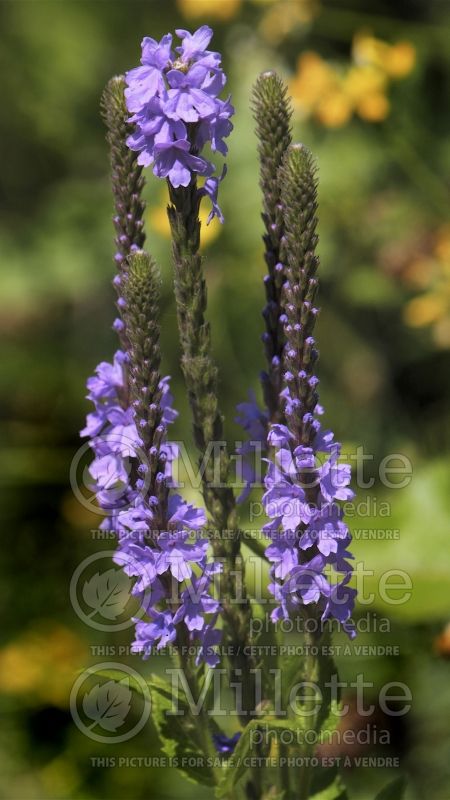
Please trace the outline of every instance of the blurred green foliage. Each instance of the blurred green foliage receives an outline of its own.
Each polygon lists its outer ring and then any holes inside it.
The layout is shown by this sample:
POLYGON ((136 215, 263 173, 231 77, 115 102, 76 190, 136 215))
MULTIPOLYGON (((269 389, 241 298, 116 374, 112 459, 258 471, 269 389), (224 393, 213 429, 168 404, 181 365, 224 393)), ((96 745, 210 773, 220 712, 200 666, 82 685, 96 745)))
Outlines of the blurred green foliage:
MULTIPOLYGON (((256 146, 249 104, 250 87, 259 70, 276 67, 287 78, 294 75, 299 54, 311 49, 336 66, 349 64, 353 34, 364 29, 385 41, 407 40, 416 50, 416 64, 410 75, 391 87, 389 115, 375 123, 356 118, 336 129, 296 116, 295 133, 317 156, 320 168, 321 319, 319 328, 321 391, 327 421, 350 453, 362 442, 375 467, 387 453, 400 452, 411 458, 415 472, 409 488, 389 492, 376 481, 371 493, 372 513, 355 524, 368 528, 387 527, 378 510, 383 501, 392 504, 388 527, 401 530, 399 541, 355 541, 355 556, 376 572, 367 589, 375 588, 383 570, 399 568, 410 573, 414 588, 409 604, 387 607, 378 601, 374 610, 393 619, 389 642, 400 644, 400 658, 342 659, 341 672, 349 679, 363 669, 379 687, 384 680, 401 679, 413 688, 413 711, 393 732, 392 754, 398 753, 412 780, 410 797, 444 800, 450 796, 448 709, 448 667, 435 643, 449 616, 450 577, 447 536, 449 514, 450 348, 427 326, 408 327, 403 311, 417 291, 404 277, 414 259, 427 257, 434 234, 448 222, 449 126, 449 5, 438 1, 328 0, 273 42, 260 24, 269 5, 245 0, 223 20, 212 12, 198 19, 216 27, 215 48, 222 50, 236 109, 235 130, 230 140, 229 175, 221 190, 227 225, 205 243, 210 316, 230 441, 241 435, 233 420, 235 406, 257 382, 263 359, 260 343, 263 269, 256 146)), ((95 769, 91 757, 157 753, 156 734, 147 730, 125 745, 105 747, 86 739, 73 727, 68 709, 68 693, 75 671, 93 660, 91 645, 129 643, 129 631, 108 636, 82 626, 68 603, 69 578, 82 559, 99 548, 88 533, 97 524, 71 495, 67 477, 86 409, 84 383, 96 364, 114 353, 112 233, 107 151, 97 105, 106 79, 138 63, 140 38, 198 24, 182 14, 183 3, 127 0, 1 0, 0 7, 2 93, 0 203, 2 369, 0 374, 3 544, 1 562, 4 620, 0 658, 0 686, 8 724, 0 736, 2 765, 0 796, 13 800, 210 797, 209 791, 185 784, 171 771, 152 769, 95 769)), ((148 246, 161 264, 164 278, 163 321, 164 370, 172 375, 176 404, 181 413, 173 436, 191 443, 189 416, 179 369, 175 311, 171 288, 170 245, 155 220, 164 204, 163 186, 148 177, 148 246)), ((367 770, 346 776, 356 798, 369 800, 388 776, 367 770)), ((361 644, 377 640, 376 634, 361 634, 361 644)))

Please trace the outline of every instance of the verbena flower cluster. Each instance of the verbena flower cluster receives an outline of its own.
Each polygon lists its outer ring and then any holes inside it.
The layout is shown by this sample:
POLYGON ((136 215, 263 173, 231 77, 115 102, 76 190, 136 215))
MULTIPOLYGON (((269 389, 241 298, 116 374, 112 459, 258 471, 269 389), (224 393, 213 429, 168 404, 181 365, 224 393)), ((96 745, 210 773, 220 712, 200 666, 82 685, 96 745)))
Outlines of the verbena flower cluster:
MULTIPOLYGON (((210 593, 212 577, 219 567, 208 560, 208 540, 194 535, 207 523, 204 512, 185 502, 177 492, 170 491, 168 497, 149 494, 146 476, 148 472, 142 439, 137 429, 135 409, 127 402, 127 355, 119 350, 115 355, 113 363, 103 362, 97 367, 96 374, 88 380, 88 397, 96 409, 88 414, 86 427, 81 431, 81 436, 87 436, 95 457, 89 469, 98 504, 106 513, 101 528, 116 532, 118 539, 118 548, 115 560, 128 576, 137 578, 131 592, 140 599, 142 613, 147 619, 136 619, 136 639, 131 649, 148 657, 154 648, 159 649, 176 640, 176 624, 183 622, 188 630, 190 639, 198 645, 197 663, 203 660, 213 667, 219 662, 214 648, 220 641, 220 631, 215 628, 219 603, 210 593), (166 519, 163 528, 159 523, 162 510, 166 519)), ((156 486, 170 485, 171 465, 177 454, 177 446, 167 441, 167 427, 178 415, 173 409, 168 376, 159 382, 161 417, 158 432, 160 444, 159 459, 165 466, 164 472, 156 475, 156 486)))
POLYGON ((356 591, 348 586, 352 571, 349 561, 352 557, 348 549, 351 538, 339 501, 349 501, 355 496, 349 485, 351 474, 350 465, 338 463, 341 448, 330 431, 322 431, 319 421, 313 420, 315 434, 311 448, 296 444, 294 436, 287 426, 279 424, 271 425, 268 434, 268 444, 275 449, 275 457, 269 461, 265 479, 264 508, 270 522, 262 529, 272 540, 265 553, 272 564, 271 574, 273 579, 270 589, 278 604, 272 614, 273 621, 290 617, 304 606, 315 604, 320 611, 322 620, 332 617, 342 623, 344 630, 353 638, 354 628, 350 621, 356 591))
MULTIPOLYGON (((264 482, 263 508, 270 520, 261 530, 272 540, 265 552, 272 565, 271 574, 273 581, 269 587, 277 603, 271 618, 275 622, 300 612, 302 606, 316 604, 324 620, 330 617, 337 619, 352 639, 355 635, 354 627, 350 620, 356 593, 348 584, 352 574, 352 567, 348 560, 354 558, 347 549, 352 537, 343 519, 343 511, 339 501, 350 501, 355 493, 350 489, 351 469, 348 464, 338 463, 341 447, 330 430, 324 431, 319 420, 306 412, 304 419, 314 430, 312 447, 295 446, 295 436, 285 424, 269 424, 267 411, 261 409, 253 394, 248 402, 237 405, 238 414, 236 420, 246 431, 248 438, 237 451, 244 456, 242 474, 246 485, 237 501, 242 502, 249 496, 257 475, 255 460, 263 453, 267 467, 264 482)), ((284 389, 281 400, 290 406, 289 391, 284 389)), ((315 414, 323 414, 323 408, 316 403, 315 414)))
MULTIPOLYGON (((352 574, 349 531, 343 519, 341 501, 350 501, 354 495, 350 487, 351 466, 339 462, 341 447, 331 431, 324 431, 318 418, 324 412, 318 401, 315 365, 318 355, 313 331, 319 311, 314 302, 318 286, 317 276, 318 260, 316 255, 317 193, 315 166, 309 151, 301 145, 291 145, 279 168, 278 179, 283 191, 280 207, 285 229, 280 239, 280 251, 284 260, 276 265, 282 281, 278 314, 285 346, 282 352, 282 388, 277 399, 275 420, 269 420, 269 412, 262 412, 254 399, 238 407, 241 415, 238 419, 251 439, 240 448, 242 454, 248 455, 252 439, 268 453, 263 506, 270 521, 261 529, 272 540, 265 553, 272 565, 270 589, 277 603, 271 617, 274 622, 298 613, 318 615, 324 620, 331 617, 339 621, 351 638, 356 634, 351 619, 356 591, 348 585, 352 574)), ((247 482, 247 492, 253 473, 250 467, 247 482)))
POLYGON ((227 148, 224 140, 232 130, 230 119, 234 111, 229 99, 223 100, 218 97, 226 82, 219 53, 206 50, 214 32, 206 24, 192 34, 182 29, 176 31, 182 45, 172 49, 172 34, 167 34, 158 42, 148 36, 143 39, 141 65, 126 74, 127 88, 125 92, 127 107, 132 116, 129 121, 135 126, 135 131, 128 139, 129 148, 139 153, 138 163, 144 166, 153 165, 153 173, 160 178, 167 178, 173 187, 188 186, 194 173, 207 178, 202 191, 211 198, 212 206, 210 217, 217 216, 224 221, 217 200, 218 185, 223 176, 214 176, 215 166, 200 153, 208 142, 213 150, 226 156, 227 148))

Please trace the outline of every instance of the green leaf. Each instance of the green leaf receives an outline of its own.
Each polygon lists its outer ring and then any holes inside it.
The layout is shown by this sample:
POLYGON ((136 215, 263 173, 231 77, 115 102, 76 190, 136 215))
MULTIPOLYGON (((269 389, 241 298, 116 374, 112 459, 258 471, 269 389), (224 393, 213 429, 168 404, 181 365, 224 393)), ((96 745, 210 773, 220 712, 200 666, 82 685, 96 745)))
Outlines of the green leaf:
POLYGON ((245 760, 250 752, 251 735, 261 727, 260 721, 252 721, 245 728, 238 742, 232 755, 228 761, 224 771, 223 777, 216 790, 216 796, 221 799, 231 793, 235 785, 245 773, 247 768, 245 764, 245 760))
MULTIPOLYGON (((146 682, 150 690, 152 702, 152 718, 160 738, 163 752, 171 758, 178 761, 177 769, 186 777, 196 782, 210 786, 215 785, 214 773, 208 762, 203 740, 199 734, 199 728, 198 721, 193 718, 185 693, 180 687, 175 697, 171 685, 160 677, 153 675, 146 682), (179 716, 173 714, 174 710, 182 712, 179 716)), ((123 680, 124 674, 118 670, 103 670, 93 673, 116 681, 123 680)), ((142 695, 142 686, 131 675, 128 688, 142 695)), ((219 730, 214 720, 208 720, 214 728, 219 730)))
POLYGON ((328 710, 328 716, 321 722, 320 729, 319 741, 326 744, 327 742, 327 734, 332 734, 338 726, 341 716, 341 704, 334 699, 333 698, 328 710))
POLYGON ((282 681, 281 706, 284 709, 288 707, 289 695, 292 687, 303 679, 304 675, 304 669, 303 660, 297 655, 288 656, 284 655, 279 658, 279 666, 281 671, 282 681))
POLYGON ((333 676, 337 676, 337 667, 332 657, 323 653, 321 648, 328 645, 330 640, 327 636, 319 648, 319 671, 318 684, 321 688, 322 692, 322 704, 317 719, 317 731, 335 730, 339 720, 337 713, 339 708, 340 696, 340 688, 338 688, 337 694, 337 698, 333 696, 332 688, 329 685, 333 676))
POLYGON ((310 800, 348 800, 348 795, 344 786, 340 778, 338 776, 327 788, 322 791, 311 796, 310 800))
POLYGON ((177 768, 187 777, 196 782, 211 786, 215 784, 213 771, 208 764, 207 757, 204 751, 203 743, 199 741, 198 725, 190 713, 188 703, 181 697, 176 698, 178 709, 184 713, 180 715, 172 715, 174 704, 170 686, 160 679, 149 681, 152 697, 152 717, 162 743, 162 750, 171 758, 178 761, 177 768))
MULTIPOLYGON (((188 778, 195 782, 211 786, 215 785, 216 781, 212 767, 208 763, 208 758, 205 749, 204 735, 205 729, 199 726, 199 721, 192 716, 191 710, 184 691, 180 688, 176 697, 174 697, 171 685, 153 674, 148 682, 152 698, 152 717, 162 743, 162 749, 170 757, 178 761, 177 769, 188 778), (172 713, 175 708, 183 713, 177 716, 172 713)), ((210 716, 207 721, 215 730, 219 730, 218 726, 210 716)))
POLYGON ((79 670, 79 674, 85 673, 107 678, 111 681, 118 683, 123 684, 125 677, 127 680, 127 685, 129 689, 144 697, 142 685, 132 674, 124 673, 123 671, 110 669, 108 670, 96 670, 94 667, 83 670, 79 670))
POLYGON ((404 776, 401 776, 390 783, 381 790, 376 796, 375 800, 402 800, 406 787, 406 780, 404 776))
POLYGON ((310 800, 348 800, 348 796, 341 778, 339 776, 337 766, 330 768, 318 768, 314 771, 312 783, 310 800))

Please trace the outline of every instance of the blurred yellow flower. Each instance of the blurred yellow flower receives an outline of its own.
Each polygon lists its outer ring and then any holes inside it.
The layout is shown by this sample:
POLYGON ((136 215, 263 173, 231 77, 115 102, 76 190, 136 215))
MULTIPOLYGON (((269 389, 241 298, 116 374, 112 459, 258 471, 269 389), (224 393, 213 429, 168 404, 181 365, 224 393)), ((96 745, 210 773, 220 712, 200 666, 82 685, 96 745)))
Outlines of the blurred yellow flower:
POLYGON ((383 120, 389 112, 389 103, 384 93, 387 85, 387 77, 377 68, 368 64, 359 67, 355 66, 351 67, 343 80, 343 90, 350 98, 355 112, 362 118, 373 122, 383 120))
MULTIPOLYGON (((273 45, 277 45, 297 27, 303 26, 311 21, 318 12, 319 6, 317 0, 275 0, 271 0, 270 4, 271 6, 264 15, 259 26, 259 30, 266 41, 273 45)), ((261 0, 253 0, 253 2, 261 2, 261 0)), ((266 5, 268 0, 263 0, 266 5)))
POLYGON ((338 78, 334 71, 317 53, 310 51, 306 51, 299 57, 298 62, 297 73, 295 77, 291 82, 290 87, 293 97, 293 101, 302 109, 309 111, 315 107, 318 98, 322 95, 338 86, 338 78))
POLYGON ((446 305, 443 298, 434 293, 429 293, 412 299, 406 306, 404 314, 405 321, 412 327, 420 327, 429 325, 439 319, 445 313, 446 305))
POLYGON ((389 100, 380 92, 374 92, 360 98, 355 107, 356 111, 361 118, 371 122, 377 122, 381 121, 387 117, 389 113, 390 105, 389 100))
MULTIPOLYGON (((161 196, 161 204, 149 209, 147 215, 149 224, 154 231, 165 238, 170 240, 170 227, 167 214, 167 197, 164 192, 161 196)), ((221 224, 215 216, 208 226, 207 221, 209 213, 207 202, 201 204, 200 209, 201 235, 201 245, 207 246, 217 239, 221 231, 221 224)))
POLYGON ((29 631, 0 650, 0 692, 8 694, 32 694, 34 698, 41 702, 45 702, 64 707, 68 705, 70 691, 76 670, 82 667, 86 656, 85 644, 76 634, 64 626, 49 622, 48 627, 29 631))
POLYGON ((347 95, 339 89, 324 95, 322 100, 316 105, 315 115, 318 121, 327 127, 334 128, 341 127, 348 122, 352 114, 352 106, 347 95))
POLYGON ((373 37, 365 32, 359 32, 354 36, 352 53, 354 62, 358 65, 364 65, 368 64, 377 67, 388 76, 392 78, 403 78, 411 72, 415 64, 416 54, 414 46, 408 41, 399 42, 393 45, 387 43, 373 37))
POLYGON ((226 21, 237 15, 240 10, 242 4, 242 0, 177 0, 177 5, 179 9, 186 18, 193 18, 208 17, 226 21))
POLYGON ((391 46, 364 33, 355 34, 352 53, 353 63, 345 69, 329 63, 315 52, 307 52, 301 55, 298 61, 297 73, 291 82, 290 87, 295 107, 305 116, 311 116, 327 127, 339 127, 346 124, 354 114, 369 122, 380 122, 388 116, 390 109, 390 104, 386 95, 391 79, 404 77, 412 69, 415 59, 415 51, 412 45, 405 41, 391 46))
POLYGON ((422 289, 423 293, 413 298, 406 304, 403 315, 406 323, 412 327, 431 327, 434 340, 439 347, 450 347, 450 225, 444 225, 434 235, 430 253, 417 257, 403 269, 402 274, 405 280, 415 288, 422 289))

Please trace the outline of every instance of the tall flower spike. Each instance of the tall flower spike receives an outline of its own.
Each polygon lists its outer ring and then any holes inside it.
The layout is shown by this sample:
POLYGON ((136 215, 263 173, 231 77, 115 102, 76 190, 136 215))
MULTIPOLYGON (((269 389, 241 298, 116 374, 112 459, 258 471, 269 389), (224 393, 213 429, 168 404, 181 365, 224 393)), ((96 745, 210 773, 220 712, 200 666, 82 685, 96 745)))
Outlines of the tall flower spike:
MULTIPOLYGON (((118 271, 114 281, 120 305, 125 273, 127 269, 127 259, 131 252, 142 247, 145 240, 143 217, 145 205, 142 199, 142 193, 145 181, 136 154, 127 147, 127 140, 134 130, 127 120, 128 114, 125 102, 125 80, 123 76, 115 76, 107 83, 101 99, 101 110, 103 119, 107 128, 107 140, 110 150, 112 192, 113 192, 115 211, 113 219, 116 232, 115 244, 117 249, 114 258, 118 271)), ((122 320, 118 318, 114 325, 120 336, 123 348, 126 343, 122 320)))
POLYGON ((220 640, 220 631, 213 629, 220 604, 209 594, 217 567, 208 561, 208 541, 196 534, 207 521, 204 512, 193 507, 172 491, 171 463, 175 455, 173 446, 167 440, 167 426, 174 418, 166 379, 160 379, 159 369, 160 357, 158 315, 160 278, 156 265, 146 252, 137 251, 129 256, 122 311, 128 336, 126 359, 128 371, 128 393, 124 393, 124 355, 116 356, 114 365, 100 364, 97 378, 90 380, 91 396, 97 407, 93 416, 97 427, 90 443, 96 456, 90 467, 98 502, 108 515, 102 527, 116 531, 119 540, 115 560, 128 576, 137 578, 131 592, 140 598, 147 619, 136 619, 136 638, 132 649, 148 657, 154 647, 158 649, 172 642, 179 648, 196 641, 199 649, 198 660, 214 666, 220 661, 214 649, 220 640), (178 587, 178 601, 172 590, 173 581, 178 587), (131 394, 131 406, 127 405, 131 394))
POLYGON ((160 377, 159 373, 160 359, 159 327, 158 322, 160 290, 160 275, 155 263, 149 254, 142 250, 130 255, 128 275, 124 288, 124 300, 123 317, 125 322, 129 343, 128 347, 129 381, 132 405, 138 425, 139 433, 146 450, 155 446, 155 431, 162 419, 160 377))
POLYGON ((281 312, 281 294, 283 282, 283 267, 280 250, 283 231, 283 220, 280 199, 280 186, 277 175, 285 153, 291 142, 291 120, 292 112, 287 95, 286 86, 275 72, 270 71, 260 74, 253 89, 252 102, 259 144, 258 148, 260 163, 260 184, 263 200, 263 211, 262 216, 266 230, 264 235, 265 255, 268 271, 265 277, 266 305, 263 312, 266 330, 262 337, 269 370, 261 375, 265 402, 272 422, 280 421, 279 397, 281 388, 281 374, 284 339, 282 327, 279 320, 281 312))
POLYGON ((314 303, 318 285, 316 274, 319 262, 316 252, 318 238, 316 233, 317 221, 317 189, 316 166, 310 151, 302 145, 296 144, 289 148, 279 173, 279 183, 283 196, 283 215, 285 231, 282 244, 282 254, 286 263, 282 297, 284 312, 283 318, 286 343, 284 354, 285 370, 284 376, 292 401, 285 404, 285 413, 289 429, 300 443, 310 446, 314 433, 314 426, 311 419, 318 401, 316 386, 318 382, 314 375, 314 368, 318 355, 312 335, 318 313, 314 303))
POLYGON ((237 449, 237 453, 242 457, 244 488, 238 499, 239 504, 247 499, 256 478, 256 460, 267 448, 268 422, 282 422, 283 410, 280 404, 284 342, 284 332, 281 320, 282 310, 282 290, 284 279, 284 268, 281 257, 282 242, 284 226, 282 211, 280 186, 278 175, 285 154, 291 142, 291 120, 292 112, 284 83, 274 71, 266 71, 259 76, 253 88, 252 103, 256 127, 260 165, 260 186, 262 190, 265 256, 268 271, 264 279, 266 302, 263 312, 266 329, 262 337, 267 363, 267 370, 260 374, 266 410, 261 410, 253 394, 249 392, 249 401, 236 406, 239 415, 235 420, 246 430, 247 438, 237 449))
MULTIPOLYGON (((152 589, 154 602, 146 608, 150 621, 137 621, 135 650, 146 653, 157 641, 160 647, 171 641, 181 646, 187 635, 198 638, 201 651, 205 648, 204 637, 210 635, 204 615, 216 615, 219 605, 209 593, 215 570, 207 561, 208 540, 191 540, 192 532, 200 529, 207 522, 204 513, 187 504, 179 495, 171 492, 171 480, 166 468, 168 457, 166 438, 167 428, 162 400, 164 386, 160 379, 159 309, 160 279, 159 272, 152 258, 146 252, 138 251, 130 256, 127 281, 125 285, 125 306, 123 311, 129 342, 128 358, 133 416, 145 457, 137 466, 139 477, 135 484, 139 491, 133 509, 118 514, 117 523, 122 533, 122 545, 116 560, 130 572, 128 558, 130 553, 138 564, 138 590, 152 589), (169 598, 172 579, 185 588, 179 594, 178 604, 174 608, 169 598), (194 573, 194 567, 201 572, 198 578, 194 573), (183 623, 187 631, 178 627, 183 623)), ((209 664, 215 665, 218 660, 214 652, 204 652, 209 664)))
POLYGON ((241 604, 233 603, 232 598, 236 595, 234 574, 240 557, 240 541, 233 490, 228 485, 229 457, 224 447, 211 459, 210 443, 223 440, 223 424, 217 396, 217 369, 212 358, 209 325, 205 319, 206 303, 206 287, 199 250, 200 236, 199 205, 206 194, 212 203, 211 219, 215 214, 223 222, 223 216, 217 201, 218 186, 225 174, 213 175, 215 167, 201 153, 208 142, 211 149, 225 155, 227 150, 224 140, 232 130, 231 117, 234 112, 229 100, 218 97, 226 82, 219 53, 206 50, 214 32, 207 26, 202 26, 193 35, 182 29, 175 31, 182 43, 173 49, 171 33, 158 42, 146 36, 142 43, 141 65, 126 74, 126 103, 136 130, 127 140, 129 148, 137 153, 139 164, 152 167, 156 177, 167 178, 171 203, 168 210, 173 242, 176 302, 182 353, 182 366, 193 414, 195 442, 200 453, 200 463, 207 463, 203 473, 203 487, 205 502, 215 529, 213 543, 215 556, 224 561, 222 586, 224 598, 222 613, 227 641, 236 650, 231 659, 237 674, 242 674, 246 709, 253 710, 254 698, 252 690, 252 658, 245 655, 249 637, 251 609, 246 597, 241 604), (202 188, 197 186, 197 175, 207 178, 202 188), (217 486, 216 458, 220 480, 217 486))
POLYGON ((347 548, 351 539, 339 502, 352 499, 353 493, 348 487, 350 480, 350 466, 339 463, 340 447, 330 431, 323 431, 317 417, 323 411, 318 404, 317 379, 314 368, 318 356, 313 333, 318 311, 314 304, 318 283, 316 275, 318 264, 316 253, 317 187, 315 163, 309 151, 301 145, 293 145, 287 151, 279 175, 285 232, 282 243, 282 255, 286 264, 282 298, 285 312, 282 317, 286 342, 284 356, 284 388, 281 395, 287 425, 273 424, 269 427, 268 442, 276 451, 267 471, 263 501, 266 513, 271 520, 263 530, 273 540, 265 552, 272 563, 272 592, 279 605, 271 615, 274 621, 294 613, 324 620, 332 616, 341 623, 350 636, 355 635, 350 620, 356 592, 348 586, 352 570, 348 560, 352 557, 347 548))

